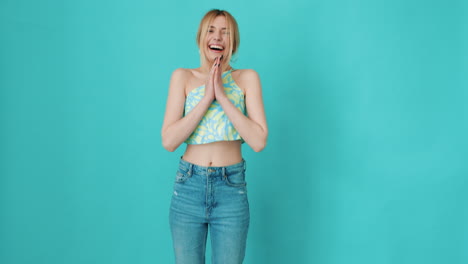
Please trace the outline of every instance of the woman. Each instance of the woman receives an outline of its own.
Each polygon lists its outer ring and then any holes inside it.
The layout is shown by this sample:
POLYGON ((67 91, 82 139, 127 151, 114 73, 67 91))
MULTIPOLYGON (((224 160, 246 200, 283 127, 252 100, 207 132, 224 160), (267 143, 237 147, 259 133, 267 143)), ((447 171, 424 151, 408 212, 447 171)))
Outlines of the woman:
POLYGON ((257 73, 253 70, 234 70, 230 65, 230 59, 238 49, 240 40, 237 23, 229 12, 221 10, 211 10, 202 18, 197 35, 197 43, 200 50, 201 66, 195 69, 176 69, 171 78, 166 110, 162 130, 163 147, 172 152, 185 141, 187 148, 179 163, 170 210, 170 220, 176 263, 205 263, 205 249, 207 233, 209 227, 212 247, 212 263, 242 263, 244 257, 249 220, 249 209, 246 190, 245 173, 246 166, 241 153, 241 144, 245 142, 256 152, 260 151, 265 147, 268 132, 264 110, 260 81, 257 73))

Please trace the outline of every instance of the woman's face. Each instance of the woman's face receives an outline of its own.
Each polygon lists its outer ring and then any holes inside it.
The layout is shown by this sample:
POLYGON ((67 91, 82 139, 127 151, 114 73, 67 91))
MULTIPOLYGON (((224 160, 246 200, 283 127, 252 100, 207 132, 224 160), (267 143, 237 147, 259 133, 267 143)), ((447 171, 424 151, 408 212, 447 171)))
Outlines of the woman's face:
POLYGON ((228 50, 229 50, 229 32, 227 28, 226 18, 222 15, 216 17, 210 25, 207 32, 205 40, 205 44, 206 54, 208 61, 213 61, 215 57, 219 57, 223 54, 225 58, 228 50))

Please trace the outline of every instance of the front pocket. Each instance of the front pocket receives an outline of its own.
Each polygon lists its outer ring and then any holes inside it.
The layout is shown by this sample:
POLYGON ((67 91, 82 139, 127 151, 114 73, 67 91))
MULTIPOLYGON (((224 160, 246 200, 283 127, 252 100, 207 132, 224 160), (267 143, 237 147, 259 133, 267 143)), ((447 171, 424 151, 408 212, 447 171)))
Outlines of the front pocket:
POLYGON ((224 176, 224 179, 227 185, 234 187, 245 187, 247 184, 245 180, 245 173, 243 172, 239 172, 234 174, 224 176))
POLYGON ((176 177, 175 182, 178 183, 182 183, 186 181, 188 177, 186 176, 187 175, 179 171, 176 172, 176 177))

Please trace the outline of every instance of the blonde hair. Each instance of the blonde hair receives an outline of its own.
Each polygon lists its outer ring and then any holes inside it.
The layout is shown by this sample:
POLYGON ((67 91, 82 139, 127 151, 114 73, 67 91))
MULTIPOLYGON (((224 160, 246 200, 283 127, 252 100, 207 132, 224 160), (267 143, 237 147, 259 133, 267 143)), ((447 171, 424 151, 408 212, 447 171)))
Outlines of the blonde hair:
POLYGON ((229 46, 230 50, 222 62, 222 69, 226 69, 232 57, 237 51, 240 44, 240 38, 238 26, 236 21, 232 15, 228 11, 216 9, 212 9, 205 14, 200 23, 197 34, 196 39, 197 44, 200 50, 201 65, 208 63, 204 46, 203 41, 204 41, 210 26, 214 19, 219 16, 225 16, 226 20, 229 39, 229 46))

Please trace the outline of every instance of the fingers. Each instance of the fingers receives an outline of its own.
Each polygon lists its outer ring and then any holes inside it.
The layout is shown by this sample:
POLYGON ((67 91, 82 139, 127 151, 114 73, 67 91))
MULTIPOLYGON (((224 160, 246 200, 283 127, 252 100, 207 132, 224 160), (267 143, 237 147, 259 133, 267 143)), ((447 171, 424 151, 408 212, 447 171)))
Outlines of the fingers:
POLYGON ((218 65, 215 70, 214 77, 214 82, 217 83, 221 83, 221 76, 222 70, 221 65, 223 57, 223 54, 218 60, 217 66, 218 65))
POLYGON ((214 75, 213 73, 214 77, 214 80, 217 81, 219 73, 219 68, 220 70, 219 64, 219 62, 217 67, 215 67, 214 75))
POLYGON ((210 71, 210 76, 212 74, 217 66, 217 59, 219 58, 216 57, 213 63, 212 67, 210 71))
POLYGON ((216 57, 215 61, 215 65, 214 65, 216 69, 214 70, 217 71, 221 68, 220 65, 221 67, 223 56, 225 55, 220 56, 222 57, 216 57))
POLYGON ((224 56, 223 54, 221 57, 216 57, 214 61, 213 67, 219 67, 221 66, 221 62, 224 56))
POLYGON ((215 61, 217 61, 217 63, 215 63, 219 69, 222 63, 222 60, 224 55, 220 56, 222 57, 217 57, 215 61))
POLYGON ((221 61, 221 60, 223 56, 219 57, 216 57, 213 64, 212 68, 210 72, 210 75, 215 74, 216 71, 219 67, 220 69, 221 61))
POLYGON ((221 75, 221 70, 220 72, 222 60, 224 56, 223 54, 221 57, 217 57, 215 58, 211 69, 210 70, 208 77, 208 80, 211 82, 215 80, 218 80, 220 76, 216 76, 219 75, 221 75))
POLYGON ((207 81, 208 83, 212 83, 214 78, 213 79, 215 72, 215 71, 217 67, 217 60, 218 58, 216 57, 211 68, 207 77, 207 81))

